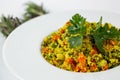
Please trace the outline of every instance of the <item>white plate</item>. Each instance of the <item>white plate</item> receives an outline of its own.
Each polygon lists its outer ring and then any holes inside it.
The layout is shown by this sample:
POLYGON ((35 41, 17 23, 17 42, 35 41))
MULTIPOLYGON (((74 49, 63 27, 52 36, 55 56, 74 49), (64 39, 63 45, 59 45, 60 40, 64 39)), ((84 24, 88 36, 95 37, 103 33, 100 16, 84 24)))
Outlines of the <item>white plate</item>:
POLYGON ((113 25, 120 26, 120 14, 114 13, 105 12, 95 11, 85 11, 79 10, 81 11, 73 11, 57 13, 53 13, 40 17, 38 17, 27 22, 23 24, 11 33, 10 35, 5 42, 4 46, 3 47, 3 55, 4 61, 9 70, 20 79, 23 80, 120 80, 119 73, 120 75, 120 66, 117 67, 106 71, 94 73, 78 73, 62 70, 51 65, 47 62, 46 63, 45 59, 41 56, 40 49, 41 42, 45 36, 56 30, 64 25, 75 13, 79 13, 83 16, 87 18, 88 21, 99 21, 100 16, 103 16, 103 20, 109 22, 113 24, 113 25))

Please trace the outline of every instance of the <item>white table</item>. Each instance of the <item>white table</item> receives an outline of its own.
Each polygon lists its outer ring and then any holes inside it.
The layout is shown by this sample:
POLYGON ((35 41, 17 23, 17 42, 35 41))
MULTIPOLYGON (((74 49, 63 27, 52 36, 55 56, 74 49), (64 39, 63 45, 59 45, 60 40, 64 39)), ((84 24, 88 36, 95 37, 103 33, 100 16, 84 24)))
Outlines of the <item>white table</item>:
MULTIPOLYGON (((48 10, 50 12, 62 11, 73 10, 83 9, 84 10, 99 10, 113 12, 120 13, 120 0, 30 0, 32 1, 33 1, 38 4, 42 4, 40 3, 42 2, 46 10, 48 10)), ((0 0, 0 18, 2 14, 7 15, 9 14, 10 15, 21 17, 22 15, 25 11, 25 3, 29 1, 29 0, 0 0)), ((3 61, 2 58, 2 52, 1 54, 2 47, 4 43, 5 39, 1 33, 0 36, 0 80, 19 80, 9 72, 7 68, 6 69, 3 61)))

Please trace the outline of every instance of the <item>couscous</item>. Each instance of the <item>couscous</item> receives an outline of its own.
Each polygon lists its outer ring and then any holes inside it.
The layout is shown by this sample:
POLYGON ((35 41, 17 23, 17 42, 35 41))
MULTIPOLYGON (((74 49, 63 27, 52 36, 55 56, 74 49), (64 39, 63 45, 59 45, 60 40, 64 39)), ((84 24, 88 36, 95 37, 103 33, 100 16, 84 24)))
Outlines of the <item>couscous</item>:
POLYGON ((59 68, 70 71, 79 72, 93 72, 104 71, 110 69, 119 65, 120 63, 120 30, 109 23, 106 23, 102 24, 102 16, 99 22, 88 22, 85 18, 78 14, 75 14, 69 21, 65 23, 65 25, 56 31, 45 37, 42 43, 41 48, 41 53, 44 58, 51 64, 59 68))

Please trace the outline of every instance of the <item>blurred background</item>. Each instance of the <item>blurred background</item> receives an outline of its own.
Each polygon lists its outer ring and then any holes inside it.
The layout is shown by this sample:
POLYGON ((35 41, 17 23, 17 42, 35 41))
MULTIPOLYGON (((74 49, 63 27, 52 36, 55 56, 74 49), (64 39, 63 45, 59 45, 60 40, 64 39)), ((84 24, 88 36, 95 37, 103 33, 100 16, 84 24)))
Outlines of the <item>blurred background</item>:
MULTIPOLYGON (((120 13, 120 0, 0 0, 0 18, 3 15, 7 16, 10 15, 14 17, 14 16, 16 17, 23 18, 23 14, 25 13, 26 9, 26 3, 31 2, 33 2, 38 5, 43 5, 43 8, 50 13, 55 12, 65 11, 76 10, 82 9, 83 10, 95 10, 106 11, 111 12, 120 13)), ((2 47, 6 38, 7 37, 4 37, 0 32, 0 80, 19 80, 16 77, 11 74, 5 66, 3 61, 2 58, 2 52, 1 54, 2 47)))
POLYGON ((7 15, 8 14, 14 15, 16 16, 20 16, 22 13, 23 15, 23 13, 25 9, 25 3, 31 1, 36 3, 40 5, 42 2, 44 6, 44 7, 51 12, 61 11, 72 10, 77 9, 92 10, 100 10, 109 11, 116 12, 120 12, 120 8, 119 7, 120 1, 118 0, 11 0, 13 1, 9 0, 0 0, 0 15, 3 14, 7 15))

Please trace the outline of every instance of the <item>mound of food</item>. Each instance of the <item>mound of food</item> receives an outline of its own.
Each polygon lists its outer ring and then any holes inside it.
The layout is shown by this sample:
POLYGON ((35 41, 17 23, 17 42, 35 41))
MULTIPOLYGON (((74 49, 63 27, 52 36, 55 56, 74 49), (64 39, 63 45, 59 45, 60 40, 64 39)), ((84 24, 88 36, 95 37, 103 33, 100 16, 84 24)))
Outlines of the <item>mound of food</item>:
POLYGON ((120 30, 116 27, 109 23, 106 23, 102 24, 102 16, 98 22, 88 22, 85 18, 78 14, 75 14, 65 25, 56 31, 51 33, 51 34, 44 38, 44 39, 41 46, 41 53, 44 58, 51 64, 59 68, 70 71, 79 72, 95 72, 107 70, 117 66, 120 64, 120 30))

